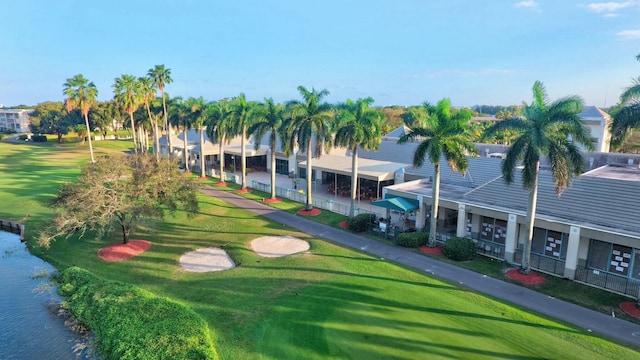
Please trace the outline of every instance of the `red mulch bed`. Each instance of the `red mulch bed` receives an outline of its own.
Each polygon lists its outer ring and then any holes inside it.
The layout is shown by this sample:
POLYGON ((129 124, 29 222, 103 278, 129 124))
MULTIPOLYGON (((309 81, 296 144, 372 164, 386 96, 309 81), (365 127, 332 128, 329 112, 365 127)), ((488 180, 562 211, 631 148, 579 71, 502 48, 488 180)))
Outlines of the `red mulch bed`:
POLYGON ((315 209, 308 210, 302 209, 297 211, 298 216, 299 215, 306 216, 316 216, 320 214, 321 214, 321 210, 314 208, 315 209))
POLYGON ((237 189, 236 192, 239 193, 250 193, 251 191, 251 189, 246 188, 244 189, 237 189))
POLYGON ((437 255, 442 255, 443 253, 443 247, 438 245, 439 246, 433 247, 423 246, 419 247, 419 249, 420 251, 428 254, 437 255))
POLYGON ((98 251, 98 256, 103 260, 109 262, 116 262, 125 260, 138 255, 146 251, 151 247, 151 242, 144 240, 131 240, 126 244, 120 243, 111 245, 103 248, 98 251))
POLYGON ((182 173, 186 175, 190 175, 193 173, 190 171, 186 171, 182 173))
POLYGON ((338 225, 342 228, 345 229, 349 229, 349 226, 347 221, 340 221, 338 225))
POLYGON ((264 201, 266 203, 277 203, 282 202, 282 199, 277 198, 271 199, 273 198, 265 198, 264 201))
POLYGON ((222 181, 219 182, 214 185, 219 186, 225 186, 229 183, 222 181))
POLYGON ((540 274, 532 271, 530 274, 526 275, 519 272, 519 269, 515 268, 505 270, 505 275, 510 279, 521 283, 528 286, 535 285, 539 285, 545 283, 545 278, 540 274))
POLYGON ((630 302, 624 302, 619 305, 620 309, 623 310, 626 314, 635 318, 640 319, 640 310, 637 306, 637 303, 632 301, 628 301, 630 302))

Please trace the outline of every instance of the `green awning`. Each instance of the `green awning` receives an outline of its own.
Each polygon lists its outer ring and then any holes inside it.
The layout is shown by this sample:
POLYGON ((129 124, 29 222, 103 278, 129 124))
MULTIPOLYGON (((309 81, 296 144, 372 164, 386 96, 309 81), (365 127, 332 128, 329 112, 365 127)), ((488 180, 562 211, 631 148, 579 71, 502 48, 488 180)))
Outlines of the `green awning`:
POLYGON ((391 198, 383 199, 371 202, 371 205, 386 208, 393 210, 405 212, 415 210, 419 208, 419 204, 417 200, 400 197, 395 197, 391 198))

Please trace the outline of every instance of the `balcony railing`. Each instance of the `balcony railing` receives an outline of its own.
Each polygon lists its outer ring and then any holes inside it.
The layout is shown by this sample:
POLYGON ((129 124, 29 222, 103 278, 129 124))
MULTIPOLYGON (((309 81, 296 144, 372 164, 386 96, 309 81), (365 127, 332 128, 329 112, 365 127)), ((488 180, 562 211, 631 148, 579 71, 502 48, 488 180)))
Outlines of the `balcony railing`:
POLYGON ((610 273, 600 270, 583 267, 576 270, 575 280, 598 287, 624 294, 637 298, 640 292, 640 280, 629 279, 629 278, 615 274, 610 273))

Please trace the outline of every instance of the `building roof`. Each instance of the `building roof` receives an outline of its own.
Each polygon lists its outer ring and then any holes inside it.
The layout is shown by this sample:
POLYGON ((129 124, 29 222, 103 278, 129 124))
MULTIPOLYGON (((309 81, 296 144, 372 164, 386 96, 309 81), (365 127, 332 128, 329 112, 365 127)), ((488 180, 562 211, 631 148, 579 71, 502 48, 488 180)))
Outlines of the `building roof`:
MULTIPOLYGON (((640 199, 640 170, 633 167, 605 166, 595 171, 586 173, 573 180, 572 184, 558 197, 550 170, 540 170, 536 218, 572 224, 604 231, 618 233, 640 238, 640 206, 629 205, 632 199, 640 199)), ((501 175, 472 188, 442 181, 440 191, 441 199, 526 215, 529 193, 523 188, 521 173, 516 171, 513 184, 507 185, 501 175)), ((390 190, 431 197, 432 193, 431 181, 427 178, 385 187, 390 190)), ((480 163, 486 158, 470 159, 470 165, 480 163)), ((500 174, 499 171, 492 174, 500 174)))
MULTIPOLYGON (((409 165, 408 164, 385 161, 372 160, 358 157, 358 177, 376 181, 382 181, 394 179, 396 171, 409 165)), ((352 162, 352 157, 326 154, 312 160, 312 169, 334 173, 342 175, 351 176, 352 162)), ((308 162, 304 161, 299 163, 299 166, 306 168, 308 162)))

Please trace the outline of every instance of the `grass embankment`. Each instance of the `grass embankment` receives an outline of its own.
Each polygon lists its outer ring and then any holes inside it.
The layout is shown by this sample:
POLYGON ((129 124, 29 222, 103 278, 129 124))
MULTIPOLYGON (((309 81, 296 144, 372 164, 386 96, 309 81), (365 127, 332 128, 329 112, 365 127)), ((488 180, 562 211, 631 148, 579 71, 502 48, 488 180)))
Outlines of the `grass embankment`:
MULTIPOLYGON (((47 251, 33 250, 59 269, 76 265, 105 278, 131 284, 191 308, 208 323, 219 356, 224 359, 427 358, 521 359, 556 358, 571 359, 632 358, 638 355, 634 350, 602 339, 596 335, 540 316, 364 254, 339 247, 285 227, 213 198, 201 196, 201 213, 189 220, 181 213, 175 218, 141 227, 133 237, 152 241, 152 248, 138 257, 119 263, 105 263, 96 256, 97 249, 119 240, 116 234, 109 238, 59 239, 47 251), (184 252, 211 246, 223 246, 239 266, 232 270, 212 273, 189 273, 178 268, 178 259, 184 252), (307 253, 281 258, 261 258, 251 251, 249 241, 263 235, 293 235, 311 242, 311 250, 307 253)), ((9 178, 0 177, 0 189, 19 181, 10 194, 2 192, 0 201, 9 201, 13 206, 0 209, 1 218, 19 219, 26 213, 19 208, 21 203, 32 203, 31 217, 27 222, 27 237, 51 215, 41 202, 51 197, 58 185, 47 181, 47 176, 55 174, 60 182, 77 176, 79 161, 86 161, 88 154, 78 153, 81 159, 52 160, 63 155, 56 149, 0 144, 0 167, 13 167, 9 178), (9 153, 16 158, 7 160, 9 153)))
POLYGON ((97 351, 107 359, 128 359, 132 360, 161 358, 170 359, 217 359, 207 325, 202 318, 190 309, 177 303, 156 296, 133 285, 106 280, 78 267, 69 267, 56 277, 59 287, 59 293, 67 299, 64 303, 77 319, 90 327, 95 335, 97 351))

